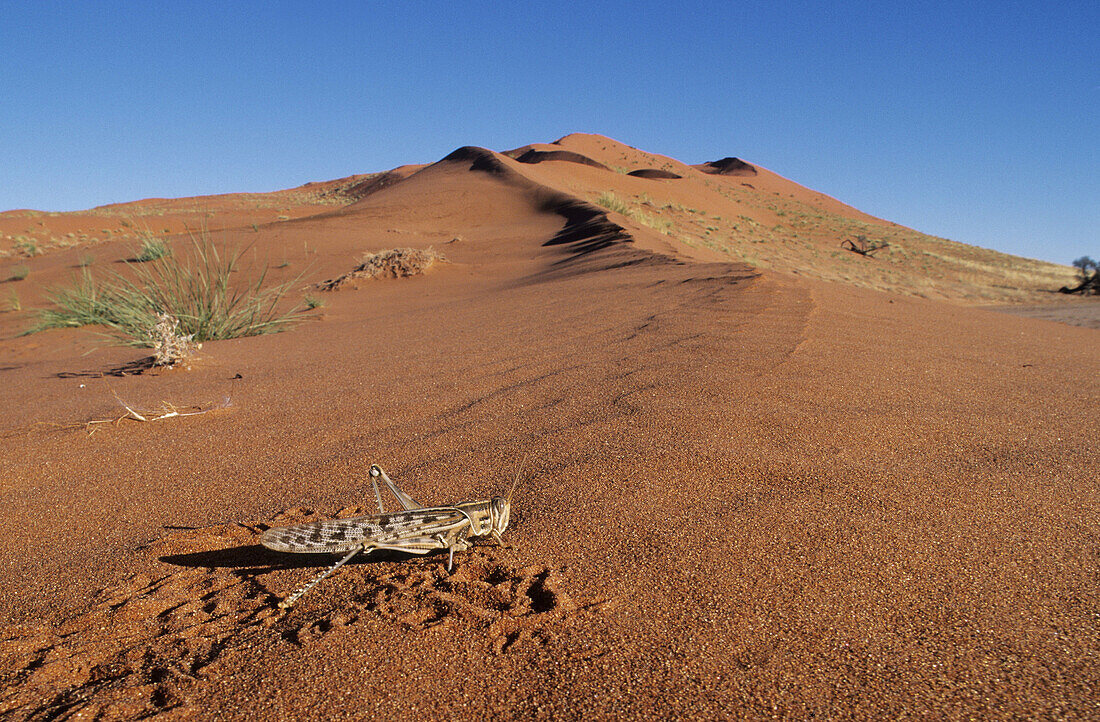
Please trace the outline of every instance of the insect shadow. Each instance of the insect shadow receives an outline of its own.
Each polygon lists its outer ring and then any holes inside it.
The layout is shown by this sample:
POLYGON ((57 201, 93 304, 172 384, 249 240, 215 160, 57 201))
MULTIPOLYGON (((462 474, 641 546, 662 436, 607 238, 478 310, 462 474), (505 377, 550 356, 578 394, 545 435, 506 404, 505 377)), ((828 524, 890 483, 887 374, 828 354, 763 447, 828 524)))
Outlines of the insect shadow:
MULTIPOLYGON (((208 551, 166 555, 159 557, 159 561, 177 566, 211 568, 230 568, 258 574, 279 569, 304 568, 314 568, 328 565, 334 557, 326 554, 306 555, 293 555, 273 551, 259 544, 249 545, 208 551)), ((399 560, 407 560, 415 555, 379 550, 368 556, 362 556, 352 564, 362 565, 399 560)))

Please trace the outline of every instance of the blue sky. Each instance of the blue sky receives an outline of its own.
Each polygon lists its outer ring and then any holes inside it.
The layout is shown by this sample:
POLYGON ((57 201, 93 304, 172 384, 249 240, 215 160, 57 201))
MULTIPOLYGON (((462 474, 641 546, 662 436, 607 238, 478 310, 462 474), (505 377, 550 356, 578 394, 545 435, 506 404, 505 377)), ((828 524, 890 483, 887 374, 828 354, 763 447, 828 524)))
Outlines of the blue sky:
POLYGON ((955 240, 1065 263, 1081 255, 1100 256, 1100 2, 908 2, 896 10, 878 2, 421 2, 374 3, 198 2, 0 2, 0 209, 72 210, 146 197, 270 190, 440 158, 461 144, 503 149, 590 131, 693 163, 735 154, 876 215, 955 240))

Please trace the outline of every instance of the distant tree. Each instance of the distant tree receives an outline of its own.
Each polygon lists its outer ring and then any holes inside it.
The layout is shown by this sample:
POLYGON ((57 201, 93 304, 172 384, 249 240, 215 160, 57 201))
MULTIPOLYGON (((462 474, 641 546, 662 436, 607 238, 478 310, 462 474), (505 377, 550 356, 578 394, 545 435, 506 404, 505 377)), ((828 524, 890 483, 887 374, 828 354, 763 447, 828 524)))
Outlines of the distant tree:
POLYGON ((1073 261, 1072 265, 1078 269, 1079 280, 1083 282, 1088 280, 1091 274, 1100 269, 1100 263, 1087 256, 1083 256, 1073 261))
POLYGON ((1059 289, 1060 293, 1091 295, 1100 295, 1100 262, 1094 260, 1087 256, 1083 256, 1073 261, 1072 265, 1077 269, 1079 285, 1073 288, 1065 287, 1059 289))

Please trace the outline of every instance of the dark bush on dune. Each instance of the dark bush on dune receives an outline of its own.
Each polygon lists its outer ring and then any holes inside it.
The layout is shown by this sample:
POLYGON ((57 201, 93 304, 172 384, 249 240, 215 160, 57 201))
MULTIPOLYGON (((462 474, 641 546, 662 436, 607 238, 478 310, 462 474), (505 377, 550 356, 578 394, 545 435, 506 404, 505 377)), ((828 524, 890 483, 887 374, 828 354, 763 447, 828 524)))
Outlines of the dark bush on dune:
POLYGON ((1084 256, 1075 260, 1072 265, 1077 268, 1079 284, 1075 287, 1063 287, 1059 289, 1059 293, 1087 295, 1100 295, 1100 262, 1094 260, 1087 256, 1084 256))

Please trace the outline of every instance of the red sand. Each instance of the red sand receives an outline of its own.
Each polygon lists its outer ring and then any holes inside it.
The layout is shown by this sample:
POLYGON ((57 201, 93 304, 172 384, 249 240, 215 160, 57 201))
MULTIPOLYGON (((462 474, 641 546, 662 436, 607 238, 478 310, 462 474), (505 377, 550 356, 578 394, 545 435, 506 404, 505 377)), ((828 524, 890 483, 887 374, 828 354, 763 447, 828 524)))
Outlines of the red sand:
MULTIPOLYGON (((208 343, 193 368, 113 377, 111 371, 148 353, 100 346, 86 329, 15 337, 25 319, 0 319, 0 377, 4 381, 0 510, 1 714, 19 719, 132 718, 148 713, 233 719, 439 718, 1096 717, 1100 714, 1100 455, 1100 338, 1097 331, 754 270, 684 246, 573 199, 569 187, 602 173, 617 184, 658 183, 572 162, 521 163, 486 151, 466 150, 334 212, 229 235, 229 241, 257 241, 268 254, 328 279, 348 270, 364 249, 434 245, 452 261, 421 276, 328 293, 322 319, 281 334, 208 343), (256 543, 265 526, 370 511, 367 466, 377 462, 421 503, 444 503, 502 492, 526 456, 529 475, 520 485, 505 546, 460 553, 449 577, 444 557, 364 559, 340 570, 285 614, 274 606, 325 563, 268 552, 256 543), (83 428, 80 423, 120 415, 117 397, 135 408, 231 403, 205 415, 83 428)), ((560 146, 608 165, 596 136, 569 136, 560 146)), ((35 276, 64 278, 67 261, 60 256, 36 259, 35 276)), ((690 166, 649 155, 645 166, 698 175, 690 166)))

